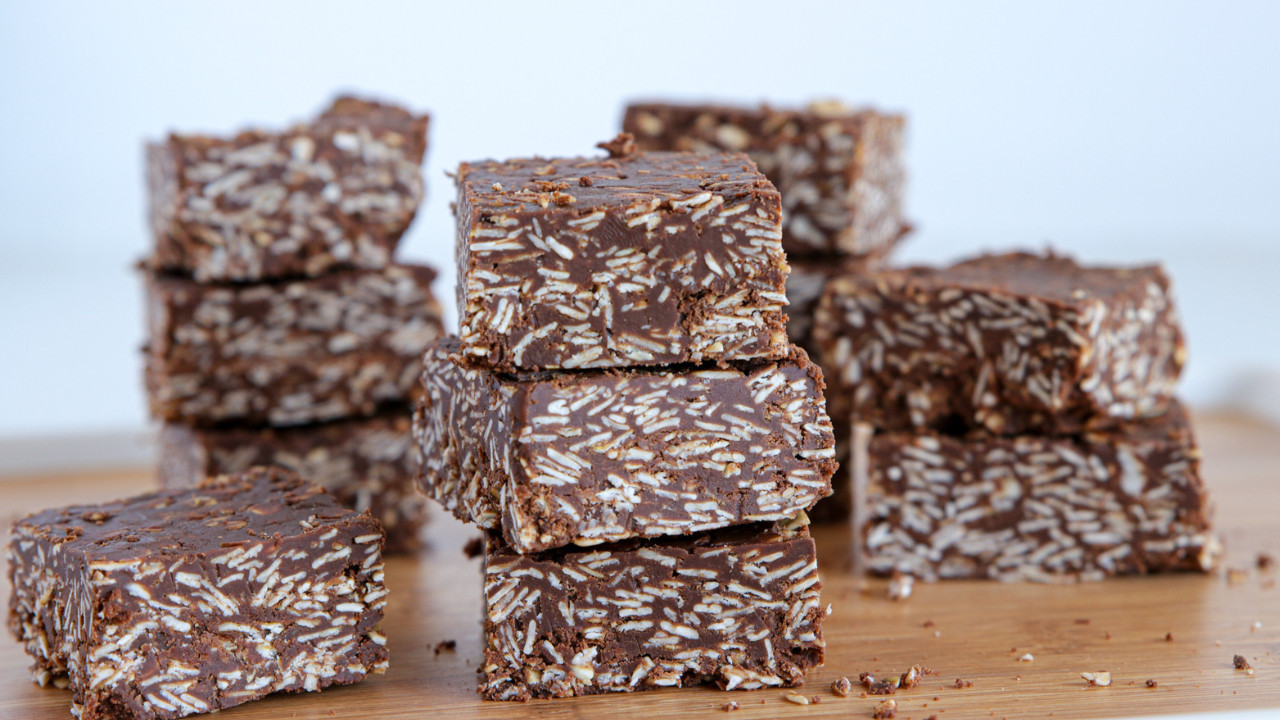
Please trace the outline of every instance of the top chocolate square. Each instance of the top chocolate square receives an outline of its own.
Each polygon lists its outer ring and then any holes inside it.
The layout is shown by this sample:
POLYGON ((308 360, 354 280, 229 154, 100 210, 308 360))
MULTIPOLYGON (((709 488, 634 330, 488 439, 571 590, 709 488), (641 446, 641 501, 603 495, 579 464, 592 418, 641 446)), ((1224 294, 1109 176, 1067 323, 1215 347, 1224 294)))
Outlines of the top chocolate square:
POLYGON ((341 96, 315 121, 278 132, 247 130, 229 138, 171 134, 165 141, 148 144, 146 153, 151 227, 155 238, 155 260, 162 269, 191 275, 198 281, 252 281, 291 276, 315 276, 336 268, 382 269, 390 263, 398 241, 411 222, 424 195, 420 166, 425 153, 428 118, 392 105, 341 96))
POLYGON ((622 130, 634 134, 640 150, 715 152, 745 151, 781 192, 784 211, 783 245, 791 256, 840 254, 871 259, 887 255, 907 231, 902 209, 906 177, 903 154, 904 116, 867 109, 854 109, 834 101, 822 101, 795 110, 767 106, 743 107, 710 104, 635 103, 627 106, 622 130))
POLYGON ((788 353, 784 311, 787 264, 780 242, 780 194, 744 154, 632 153, 613 147, 614 158, 515 159, 461 164, 457 177, 460 338, 464 363, 504 371, 628 366, 783 357, 788 353))
POLYGON ((1126 267, 1083 266, 1062 256, 1014 253, 983 256, 945 268, 918 267, 837 278, 828 284, 816 313, 813 332, 829 385, 828 404, 832 417, 852 418, 885 430, 985 430, 996 434, 1071 433, 1114 426, 1123 421, 1157 416, 1168 407, 1185 359, 1185 346, 1168 278, 1158 266, 1126 267))

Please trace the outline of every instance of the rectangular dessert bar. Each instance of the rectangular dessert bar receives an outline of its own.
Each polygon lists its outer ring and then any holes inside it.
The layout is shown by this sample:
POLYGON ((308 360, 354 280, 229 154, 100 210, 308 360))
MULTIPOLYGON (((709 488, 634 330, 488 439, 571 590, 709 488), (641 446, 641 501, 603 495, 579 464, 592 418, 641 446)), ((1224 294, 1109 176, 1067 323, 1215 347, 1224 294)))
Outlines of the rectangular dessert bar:
POLYGON ((379 271, 347 271, 309 279, 245 285, 204 285, 182 277, 146 272, 146 300, 149 329, 146 376, 152 414, 167 421, 201 425, 229 422, 292 425, 374 413, 381 404, 407 401, 420 373, 422 351, 442 330, 439 306, 429 289, 436 272, 425 265, 395 265, 379 271))
POLYGON ((497 536, 489 534, 485 557, 485 655, 480 693, 490 700, 523 700, 533 697, 560 697, 710 683, 726 690, 802 685, 806 671, 822 664, 824 652, 820 584, 814 546, 806 528, 754 524, 659 543, 631 541, 589 549, 566 549, 525 556, 506 548, 497 536))
POLYGON ((841 277, 830 282, 816 312, 814 336, 831 390, 829 399, 832 416, 852 417, 883 430, 932 429, 957 432, 977 427, 996 434, 1071 433, 1159 415, 1168 406, 1185 359, 1185 348, 1168 278, 1159 266, 1121 267, 1083 266, 1062 256, 1015 253, 983 256, 941 269, 920 267, 841 277))
POLYGON ((834 279, 848 275, 864 276, 886 268, 882 258, 801 258, 789 258, 790 272, 786 280, 787 308, 787 331, 789 340, 803 349, 815 362, 821 359, 813 336, 814 316, 821 297, 827 286, 834 279))
POLYGON ((609 145, 614 158, 539 158, 463 163, 458 172, 458 301, 463 358, 469 365, 505 371, 666 365, 676 363, 783 357, 787 353, 784 308, 787 264, 781 245, 779 194, 744 154, 631 154, 625 138, 609 145))
POLYGON ((1199 474, 1199 453, 1185 411, 1176 403, 1166 415, 1107 431, 1072 437, 974 435, 966 438, 924 433, 862 433, 853 466, 864 560, 869 570, 883 575, 897 570, 923 579, 962 578, 1051 581, 1095 580, 1113 575, 1212 568, 1218 545, 1210 532, 1210 500, 1199 474))
POLYGON ((47 510, 17 522, 9 544, 10 628, 34 660, 34 677, 41 685, 70 684, 74 714, 83 720, 130 718, 173 718, 230 707, 279 691, 313 691, 334 684, 351 684, 387 668, 386 638, 376 630, 385 606, 381 529, 373 518, 343 508, 320 489, 284 470, 259 468, 241 475, 220 477, 194 489, 161 491, 111 503, 47 510))
POLYGON ((167 488, 190 488, 208 477, 242 472, 254 466, 273 465, 286 468, 325 488, 341 504, 358 512, 368 511, 382 523, 386 536, 386 553, 415 551, 421 544, 420 531, 427 517, 426 500, 417 490, 418 461, 411 434, 411 410, 406 406, 393 406, 372 417, 346 419, 325 423, 284 428, 230 427, 204 429, 167 423, 160 434, 158 471, 161 485, 167 488))
POLYGON ((825 101, 797 110, 700 104, 632 103, 625 111, 623 130, 634 135, 639 149, 694 152, 745 151, 781 192, 784 213, 783 246, 791 256, 840 254, 856 256, 882 256, 892 249, 906 231, 902 208, 905 179, 903 152, 904 116, 867 110, 854 110, 838 102, 825 101))
POLYGON ((457 340, 436 342, 427 352, 413 430, 422 455, 421 489, 464 521, 499 531, 516 552, 533 552, 572 543, 587 545, 633 537, 681 535, 740 523, 791 517, 829 494, 835 463, 830 421, 824 410, 821 373, 798 348, 786 359, 714 367, 510 375, 466 368, 456 360, 457 340))
POLYGON ((150 221, 155 241, 155 262, 163 269, 192 276, 199 281, 252 281, 289 276, 313 276, 338 268, 380 269, 390 264, 397 243, 414 216, 424 194, 420 166, 425 152, 428 118, 391 105, 340 96, 317 120, 278 132, 251 130, 226 138, 174 134, 146 147, 150 221))

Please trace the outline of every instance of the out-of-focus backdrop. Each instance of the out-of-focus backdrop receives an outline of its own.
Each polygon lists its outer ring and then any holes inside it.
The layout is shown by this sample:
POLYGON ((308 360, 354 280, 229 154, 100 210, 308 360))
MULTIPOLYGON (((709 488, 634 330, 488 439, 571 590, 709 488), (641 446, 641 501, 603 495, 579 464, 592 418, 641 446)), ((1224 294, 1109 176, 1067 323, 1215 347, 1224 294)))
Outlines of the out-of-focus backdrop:
POLYGON ((26 437, 137 431, 147 426, 140 376, 143 326, 140 285, 130 265, 147 251, 140 143, 170 130, 226 132, 251 123, 276 127, 312 114, 338 90, 356 90, 432 111, 427 202, 402 247, 402 255, 440 266, 439 297, 452 305, 452 185, 444 174, 461 160, 515 155, 585 153, 616 130, 624 103, 631 98, 704 98, 784 104, 831 96, 909 113, 909 213, 920 229, 903 248, 901 260, 939 262, 986 249, 1050 246, 1095 262, 1165 261, 1175 278, 1192 349, 1184 394, 1196 406, 1235 404, 1280 416, 1280 57, 1280 2, 1099 2, 1051 3, 795 2, 495 3, 307 2, 2 3, 0 7, 0 434, 12 446, 26 437))

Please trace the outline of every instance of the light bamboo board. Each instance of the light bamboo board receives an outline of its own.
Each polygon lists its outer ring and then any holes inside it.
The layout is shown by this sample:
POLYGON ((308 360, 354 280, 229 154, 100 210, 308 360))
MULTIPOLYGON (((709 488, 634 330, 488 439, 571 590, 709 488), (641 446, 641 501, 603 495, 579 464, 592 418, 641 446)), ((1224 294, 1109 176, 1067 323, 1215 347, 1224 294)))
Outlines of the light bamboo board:
MULTIPOLYGON (((784 690, 725 693, 707 689, 679 689, 519 704, 481 702, 475 691, 480 642, 479 560, 466 560, 460 548, 476 532, 437 513, 429 531, 430 549, 418 557, 391 559, 386 576, 392 592, 384 627, 390 639, 392 670, 360 685, 311 694, 276 696, 218 714, 226 720, 270 718, 553 718, 726 716, 721 705, 734 700, 741 708, 730 717, 869 718, 876 698, 836 698, 828 689, 834 679, 867 671, 883 677, 921 663, 939 672, 916 689, 896 694, 899 720, 978 718, 1110 717, 1253 708, 1280 708, 1280 572, 1260 573, 1254 565, 1260 551, 1280 557, 1280 431, 1243 418, 1215 415, 1198 418, 1207 479, 1216 496, 1218 524, 1228 549, 1223 567, 1246 572, 1125 579, 1071 586, 1010 585, 982 582, 916 584, 913 596, 902 603, 886 599, 886 583, 850 576, 846 526, 817 528, 826 600, 835 608, 826 626, 827 666, 811 674, 803 694, 822 698, 820 704, 801 706, 784 701, 784 690), (1115 678, 1110 688, 1087 688, 1079 673, 1106 670, 1115 678), (1244 654, 1255 669, 1253 677, 1232 668, 1232 655, 1244 654), (457 651, 434 654, 434 645, 456 639, 457 651), (952 688, 956 677, 973 682, 971 689, 952 688)), ((150 489, 151 477, 145 472, 0 479, 0 525, 5 531, 16 517, 47 506, 109 499, 150 489)), ((69 692, 33 686, 26 659, 16 641, 0 639, 0 718, 68 719, 69 692)), ((7 582, 0 598, 7 605, 7 582)))

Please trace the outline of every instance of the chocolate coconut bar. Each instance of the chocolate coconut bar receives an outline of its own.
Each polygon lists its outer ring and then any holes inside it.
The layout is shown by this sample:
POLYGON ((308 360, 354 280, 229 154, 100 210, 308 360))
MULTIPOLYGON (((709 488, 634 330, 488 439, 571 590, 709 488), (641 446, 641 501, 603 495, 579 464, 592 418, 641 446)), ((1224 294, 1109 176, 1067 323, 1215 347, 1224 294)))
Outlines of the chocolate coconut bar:
POLYGON ((783 245, 790 256, 840 254, 864 257, 882 256, 892 248, 906 231, 902 208, 905 174, 903 155, 903 116, 867 110, 853 110, 838 102, 817 102, 801 110, 697 104, 635 103, 628 107, 622 124, 625 131, 633 134, 641 150, 718 151, 745 151, 781 192, 784 212, 783 245))
POLYGON ((1061 582, 1166 570, 1210 570, 1219 547, 1210 532, 1210 501, 1199 474, 1199 454, 1185 410, 1176 404, 1162 417, 1076 437, 974 435, 969 437, 905 433, 872 434, 864 427, 852 464, 866 568, 881 575, 897 571, 925 579, 980 578, 1061 582))
POLYGON ((385 637, 376 630, 386 602, 381 558, 382 532, 375 519, 343 508, 320 489, 283 470, 258 468, 242 475, 220 477, 192 489, 163 491, 105 504, 48 510, 17 522, 9 546, 11 596, 9 626, 34 660, 34 678, 41 684, 70 685, 74 714, 82 720, 133 718, 173 718, 230 707, 279 691, 314 691, 333 684, 351 684, 387 668, 385 637))
POLYGON ((252 281, 289 276, 315 276, 336 268, 380 269, 389 265, 398 241, 411 222, 424 195, 420 167, 425 152, 428 118, 392 105, 341 97, 315 121, 278 132, 248 130, 228 138, 176 134, 146 147, 151 228, 155 239, 155 262, 163 269, 192 276, 199 281, 252 281))
POLYGON ((572 543, 587 545, 633 537, 682 535, 741 523, 790 517, 828 495, 835 467, 832 428, 823 406, 821 371, 797 348, 784 360, 747 362, 720 367, 507 375, 464 367, 457 360, 458 342, 450 337, 428 349, 422 375, 423 392, 414 417, 414 432, 423 457, 421 489, 464 521, 500 531, 506 543, 516 552, 532 552, 572 543))
POLYGON ((631 154, 624 139, 611 145, 613 158, 539 158, 463 163, 457 174, 458 261, 462 354, 468 364, 502 371, 647 366, 692 362, 784 357, 787 352, 784 312, 787 263, 781 247, 779 194, 744 154, 631 154))
POLYGON ((167 421, 203 425, 232 421, 278 425, 304 424, 356 415, 372 415, 382 404, 408 401, 421 369, 421 355, 427 344, 442 332, 440 309, 429 288, 436 272, 427 266, 397 265, 378 271, 348 271, 310 279, 246 285, 205 285, 174 276, 146 272, 149 336, 146 375, 152 414, 167 421))
POLYGON ((829 283, 815 315, 814 337, 831 391, 828 397, 832 416, 852 417, 883 430, 933 429, 954 432, 977 427, 996 434, 1073 433, 1159 415, 1169 404, 1186 355, 1168 278, 1160 267, 1087 267, 1061 256, 1013 253, 983 256, 942 269, 920 267, 841 277, 829 283))
POLYGON ((533 697, 559 697, 710 683, 726 690, 801 685, 806 671, 823 663, 820 588, 814 545, 806 529, 756 524, 658 543, 630 541, 588 549, 566 549, 524 556, 504 546, 498 536, 489 535, 485 558, 485 655, 480 692, 489 700, 523 700, 533 697))
POLYGON ((865 275, 885 268, 882 259, 840 258, 793 258, 789 260, 790 272, 786 280, 787 306, 787 330, 789 341, 803 348, 814 360, 820 360, 820 355, 813 338, 814 315, 822 295, 829 283, 836 278, 848 275, 865 275))
POLYGON ((242 472, 254 466, 273 465, 286 468, 325 488, 339 503, 358 512, 368 511, 382 523, 386 536, 386 553, 408 552, 420 547, 420 531, 426 518, 426 500, 414 487, 419 468, 410 430, 411 412, 407 406, 396 406, 369 418, 353 418, 319 424, 280 428, 227 427, 205 429, 166 423, 160 435, 159 479, 164 488, 189 488, 212 476, 242 472))

